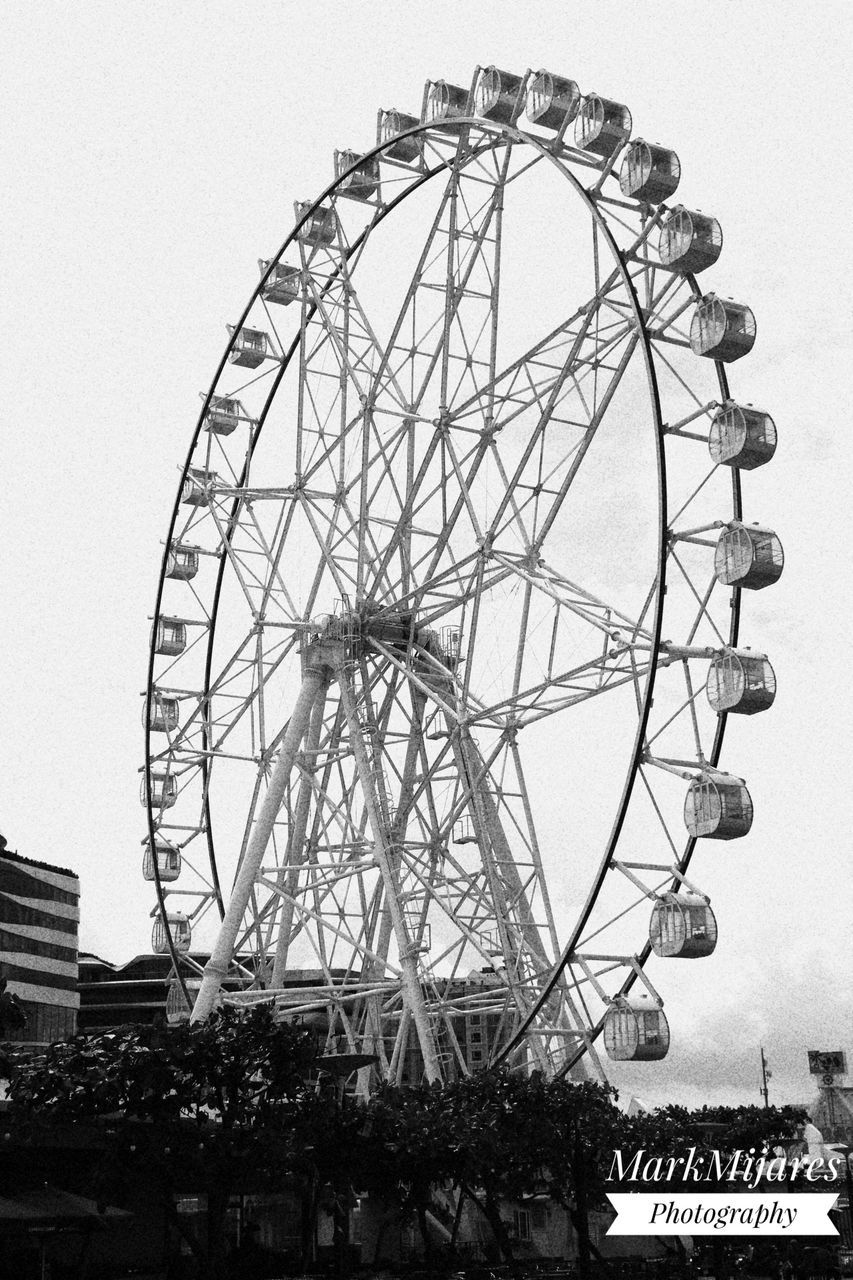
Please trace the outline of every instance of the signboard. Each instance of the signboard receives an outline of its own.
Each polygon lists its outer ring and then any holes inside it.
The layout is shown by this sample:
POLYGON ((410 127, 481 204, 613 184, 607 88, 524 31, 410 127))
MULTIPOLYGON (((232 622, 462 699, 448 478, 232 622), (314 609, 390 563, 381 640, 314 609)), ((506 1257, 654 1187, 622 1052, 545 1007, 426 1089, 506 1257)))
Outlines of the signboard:
POLYGON ((839 1198, 832 1192, 801 1194, 775 1192, 771 1194, 737 1192, 696 1194, 663 1191, 652 1194, 606 1193, 617 1214, 607 1231, 608 1236, 631 1235, 680 1235, 686 1232, 693 1236, 747 1235, 776 1236, 838 1236, 838 1229, 828 1216, 839 1198))
POLYGON ((846 1059, 843 1051, 808 1051, 809 1071, 811 1075, 846 1075, 846 1059))

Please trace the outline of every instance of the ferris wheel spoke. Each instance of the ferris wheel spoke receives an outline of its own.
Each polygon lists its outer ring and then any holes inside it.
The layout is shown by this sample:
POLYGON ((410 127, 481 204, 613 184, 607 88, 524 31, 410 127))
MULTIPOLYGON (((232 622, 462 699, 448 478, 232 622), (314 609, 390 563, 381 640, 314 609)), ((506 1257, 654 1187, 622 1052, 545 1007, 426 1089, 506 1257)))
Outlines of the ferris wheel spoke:
POLYGON ((718 644, 722 647, 727 643, 709 607, 711 597, 719 581, 713 573, 704 593, 700 594, 690 574, 672 544, 667 557, 674 562, 678 569, 681 578, 698 608, 686 639, 688 645, 692 645, 701 624, 706 624, 710 628, 718 644))
POLYGON ((390 360, 390 353, 394 351, 407 320, 413 321, 412 313, 413 301, 424 274, 428 271, 431 255, 435 254, 435 244, 440 238, 442 224, 454 187, 455 177, 452 172, 442 191, 432 223, 413 273, 404 294, 404 298, 396 318, 391 327, 389 338, 385 345, 384 354, 375 374, 377 387, 383 386, 381 380, 385 374, 386 368, 390 360))
POLYGON ((346 912, 330 913, 327 906, 327 892, 318 897, 315 907, 308 905, 308 896, 304 892, 292 897, 283 894, 283 901, 291 903, 298 918, 298 926, 294 924, 290 942, 298 936, 306 938, 323 970, 330 991, 339 985, 331 971, 330 949, 334 942, 340 942, 350 958, 350 969, 354 963, 378 964, 386 977, 400 979, 402 970, 389 961, 387 956, 375 951, 363 937, 363 928, 356 931, 346 925, 346 912))
MULTIPOLYGON (((219 536, 220 542, 252 613, 262 617, 270 603, 286 612, 291 619, 296 617, 296 610, 280 571, 277 559, 266 540, 251 501, 242 503, 244 522, 230 513, 227 521, 220 520, 214 510, 211 514, 219 536), (236 545, 237 535, 245 545, 236 545)), ((287 511, 292 512, 293 503, 289 503, 287 511)))
MULTIPOLYGON (((456 198, 460 176, 465 162, 471 160, 471 154, 461 147, 450 167, 450 175, 443 189, 433 221, 396 318, 391 327, 389 337, 383 348, 378 366, 374 374, 374 399, 395 381, 403 369, 412 367, 409 352, 412 344, 399 348, 400 336, 407 321, 414 325, 416 317, 416 301, 419 290, 438 287, 438 281, 433 281, 432 272, 436 265, 444 259, 446 252, 443 241, 449 237, 444 221, 452 204, 456 198), (406 355, 396 372, 391 369, 392 353, 401 349, 406 355)), ((408 412, 415 412, 431 375, 429 373, 419 396, 413 385, 408 395, 402 397, 403 403, 408 399, 408 412)), ((430 323, 426 331, 415 343, 415 348, 438 327, 430 323)), ((456 235, 470 235, 470 226, 460 225, 456 227, 456 235)), ((471 270, 478 254, 472 253, 471 270)), ((443 160, 442 167, 446 167, 447 162, 443 160)))
POLYGON ((539 551, 555 521, 588 449, 592 442, 634 353, 639 339, 635 331, 629 338, 617 369, 605 388, 591 414, 586 434, 580 446, 575 453, 559 488, 557 495, 553 500, 535 535, 532 546, 532 551, 539 551))
POLYGON ((664 369, 681 390, 697 408, 702 408, 705 402, 702 397, 691 385, 662 348, 665 344, 652 340, 656 363, 664 369))
POLYGON ((482 723, 500 725, 515 722, 520 728, 629 685, 635 686, 647 677, 654 664, 647 659, 643 664, 638 664, 628 655, 625 665, 609 663, 599 657, 569 672, 547 678, 538 685, 533 685, 503 700, 472 711, 467 718, 471 724, 482 723), (588 683, 582 683, 585 676, 588 683))
MULTIPOLYGON (((423 575, 428 581, 436 578, 444 554, 453 534, 460 515, 466 507, 466 496, 489 449, 488 439, 479 438, 466 458, 467 470, 463 480, 464 489, 455 497, 452 507, 443 511, 441 524, 427 539, 432 543, 419 560, 413 561, 411 552, 412 518, 419 510, 417 504, 419 496, 423 508, 433 495, 445 493, 443 482, 436 483, 436 477, 429 471, 437 452, 446 457, 445 438, 441 432, 436 431, 428 447, 420 471, 410 487, 397 530, 392 535, 379 563, 384 572, 395 556, 404 549, 408 572, 412 573, 426 559, 427 567, 423 575)), ((375 578, 366 595, 366 601, 369 605, 375 600, 379 584, 375 578)))
POLYGON ((450 361, 458 357, 463 365, 473 361, 488 330, 489 353, 481 363, 491 371, 494 361, 494 314, 496 307, 502 195, 513 146, 506 144, 502 161, 473 182, 487 190, 480 203, 467 200, 465 154, 455 160, 430 232, 385 351, 397 350, 400 334, 408 321, 414 327, 413 342, 403 349, 406 363, 414 370, 413 355, 427 366, 413 383, 409 411, 417 412, 438 369, 439 375, 438 399, 443 413, 448 409, 450 361), (428 310, 425 328, 417 329, 418 301, 439 288, 444 298, 443 314, 432 319, 428 310), (468 338, 464 318, 465 306, 477 311, 474 339, 468 338), (461 357, 452 356, 450 339, 454 332, 461 338, 466 354, 461 357), (472 278, 479 267, 484 278, 478 290, 472 287, 472 278))
MULTIPOLYGON (((518 747, 513 734, 508 744, 515 768, 516 785, 520 788, 515 799, 523 801, 518 813, 513 813, 512 798, 504 779, 494 776, 499 757, 495 754, 488 765, 475 747, 471 761, 475 767, 483 763, 486 767, 478 769, 478 781, 471 783, 491 817, 486 827, 498 857, 497 864, 508 894, 498 918, 515 922, 516 936, 511 940, 515 961, 503 958, 516 993, 523 993, 523 1000, 516 999, 519 1014, 525 1015, 533 1008, 543 989, 543 983, 553 967, 542 941, 542 930, 546 929, 556 955, 556 931, 542 871, 540 853, 526 790, 518 747), (500 797, 500 810, 506 813, 510 830, 520 842, 521 860, 512 857, 509 838, 501 821, 496 797, 500 797), (534 923, 531 902, 538 902, 545 915, 544 922, 534 923), (526 964, 521 963, 525 950, 529 957, 526 964), (525 879, 518 873, 521 866, 525 867, 525 879)), ((584 1036, 583 1022, 562 984, 560 990, 549 1004, 549 1017, 574 1036, 584 1036)), ((507 1028, 507 1040, 514 1034, 516 1022, 507 1028)), ((468 743, 473 748, 473 741, 469 736, 468 743)))
POLYGON ((520 579, 567 611, 577 616, 594 628, 617 641, 622 638, 622 628, 627 629, 634 640, 652 641, 652 633, 640 618, 634 618, 623 610, 590 592, 541 560, 531 569, 523 558, 515 558, 493 550, 490 558, 508 570, 512 576, 520 579))
POLYGON ((457 169, 450 199, 446 275, 444 283, 444 318, 440 341, 429 360, 422 384, 421 398, 436 369, 440 365, 438 394, 440 414, 452 411, 452 400, 463 384, 466 369, 475 385, 473 358, 483 334, 488 333, 488 358, 485 364, 491 378, 494 372, 497 336, 495 322, 498 303, 504 186, 513 152, 512 143, 507 142, 501 162, 487 184, 490 190, 482 205, 469 208, 463 170, 457 169), (451 358, 459 358, 463 366, 456 389, 451 396, 450 377, 451 358), (454 328, 463 338, 464 356, 453 357, 451 339, 454 328), (471 342, 465 342, 465 322, 470 312, 478 332, 471 342), (479 289, 471 288, 476 268, 482 269, 479 289), (466 238, 469 242, 467 252, 463 248, 466 238), (491 246, 491 261, 485 248, 491 246))
MULTIPOLYGON (((540 408, 538 419, 530 428, 522 454, 511 476, 504 470, 499 439, 490 431, 484 436, 489 452, 479 451, 469 472, 463 476, 448 432, 447 447, 461 496, 444 527, 444 546, 450 538, 463 509, 467 511, 475 536, 481 538, 485 535, 478 520, 472 491, 485 456, 493 457, 498 464, 503 491, 495 509, 490 514, 488 533, 492 539, 515 526, 526 550, 538 550, 551 527, 626 371, 636 348, 638 338, 633 326, 621 323, 617 333, 608 334, 596 356, 582 354, 592 315, 587 311, 575 333, 564 364, 550 380, 547 399, 543 407, 538 387, 531 403, 540 408), (579 404, 570 424, 582 428, 584 434, 563 451, 562 457, 547 459, 543 448, 546 430, 553 421, 558 406, 564 409, 567 390, 579 404), (581 359, 598 372, 607 356, 615 353, 621 344, 625 347, 617 363, 609 368, 609 378, 595 388, 591 405, 586 401, 577 374, 581 359), (539 506, 543 492, 552 495, 550 501, 540 525, 539 506), (526 506, 532 506, 533 519, 528 529, 523 513, 526 506), (516 497, 526 492, 527 498, 516 497)), ((439 554, 445 548, 441 544, 436 550, 439 554)), ((513 416, 521 410, 516 405, 513 416)))
MULTIPOLYGON (((453 419, 459 421, 471 414, 482 414, 484 401, 499 399, 507 414, 496 419, 500 425, 513 420, 527 405, 522 401, 521 410, 517 408, 518 385, 526 382, 531 391, 538 388, 540 380, 545 379, 545 385, 534 397, 540 404, 547 395, 553 400, 569 369, 581 365, 583 343, 594 340, 589 335, 596 325, 601 325, 600 311, 622 295, 624 288, 618 269, 614 269, 603 282, 595 281, 595 292, 581 303, 568 318, 557 325, 502 369, 493 371, 491 378, 454 409, 453 419)), ((630 326, 630 311, 621 310, 609 326, 601 326, 602 330, 630 326)), ((614 338, 609 334, 605 342, 610 346, 614 338)), ((595 356, 591 355, 587 361, 592 366, 595 356)))
MULTIPOLYGON (((475 355, 484 334, 488 333, 489 348, 488 369, 493 370, 496 332, 492 317, 497 307, 497 269, 491 270, 485 260, 484 250, 493 220, 500 224, 500 175, 483 205, 473 212, 466 207, 464 193, 460 192, 460 173, 454 169, 442 206, 448 210, 446 264, 442 290, 445 301, 442 325, 430 324, 426 337, 434 336, 436 341, 429 344, 431 351, 422 353, 427 365, 420 380, 420 389, 413 391, 408 411, 417 413, 435 374, 439 377, 438 395, 442 413, 446 413, 450 397, 450 366, 451 334, 459 331, 466 352, 458 386, 462 385, 466 372, 475 368, 475 355), (474 269, 480 263, 484 263, 487 291, 473 302, 469 287, 474 269), (478 332, 468 341, 463 320, 463 303, 485 312, 477 321, 478 332), (466 255, 458 255, 458 244, 467 237, 471 242, 466 255), (489 307, 482 306, 484 298, 489 307)), ((359 531, 363 539, 369 530, 368 511, 369 459, 366 451, 363 455, 359 531)), ((418 292, 430 287, 433 282, 420 276, 409 291, 401 316, 410 309, 414 322, 418 292)), ((443 463, 448 451, 448 441, 444 437, 440 443, 440 455, 443 463)), ((499 229, 494 238, 494 256, 497 263, 500 238, 499 229)), ((405 499, 397 493, 396 506, 403 511, 410 494, 405 499)), ((394 346, 399 330, 395 327, 389 346, 394 346)), ((433 228, 437 237, 441 231, 440 218, 433 228)), ((359 562, 364 563, 364 551, 360 547, 359 562)), ((503 169, 509 161, 509 149, 503 169)), ((423 349, 415 346, 412 353, 423 349)), ((406 535, 404 530, 398 545, 406 535)), ((374 394, 372 403, 378 402, 374 394)))
MULTIPOLYGON (((375 396, 376 370, 386 352, 353 285, 350 265, 344 260, 334 291, 328 285, 323 289, 312 288, 313 313, 311 323, 318 328, 318 346, 309 354, 316 360, 323 346, 328 346, 341 375, 346 377, 362 401, 375 396)), ((408 397, 395 374, 389 370, 381 389, 401 414, 408 410, 408 397)), ((310 360, 305 364, 310 371, 310 360)))
MULTIPOLYGON (((333 511, 331 518, 326 517, 324 510, 318 511, 307 497, 301 497, 301 507, 321 553, 326 571, 331 578, 342 598, 346 598, 354 591, 357 581, 354 569, 348 567, 345 557, 334 555, 333 549, 336 539, 341 540, 348 536, 337 526, 344 513, 342 504, 337 504, 333 511), (324 532, 320 524, 320 519, 327 520, 327 527, 324 532)), ((348 563, 355 565, 354 555, 348 563)))
POLYGON ((264 757, 270 749, 276 746, 285 729, 275 730, 269 743, 265 741, 263 704, 266 687, 270 684, 298 646, 300 633, 295 631, 265 648, 259 643, 262 634, 259 630, 255 635, 249 634, 240 643, 234 655, 226 662, 221 671, 209 679, 204 702, 199 704, 198 715, 209 735, 211 753, 220 755, 229 737, 241 724, 254 706, 258 705, 259 735, 257 742, 253 742, 253 757, 264 757), (214 699, 218 702, 231 701, 216 717, 211 717, 207 708, 214 699), (254 639, 256 643, 255 652, 244 659, 241 654, 252 645, 254 639), (246 692, 230 691, 232 686, 249 684, 246 692))

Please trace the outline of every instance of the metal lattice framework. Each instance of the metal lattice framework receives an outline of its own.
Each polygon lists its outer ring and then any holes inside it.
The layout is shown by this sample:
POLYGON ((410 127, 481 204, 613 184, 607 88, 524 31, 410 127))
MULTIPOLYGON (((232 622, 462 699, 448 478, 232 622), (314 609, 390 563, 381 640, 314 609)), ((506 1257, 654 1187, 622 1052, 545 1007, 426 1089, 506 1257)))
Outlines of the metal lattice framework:
POLYGON ((731 401, 723 364, 749 349, 743 308, 704 296, 692 273, 712 263, 722 243, 713 220, 664 204, 681 172, 673 151, 631 143, 628 110, 545 74, 477 70, 471 90, 428 83, 420 118, 380 112, 377 146, 366 155, 340 152, 334 181, 316 202, 296 206, 296 223, 236 325, 202 406, 166 537, 145 699, 146 878, 153 882, 160 950, 170 950, 175 966, 172 1008, 203 1018, 217 1000, 276 999, 283 1016, 315 1019, 331 1048, 370 1053, 390 1079, 423 1070, 429 1079, 502 1058, 549 1073, 600 1069, 594 1043, 607 1019, 663 1004, 645 973, 650 904, 689 922, 709 898, 685 879, 697 835, 743 834, 747 791, 718 766, 727 710, 759 710, 772 701, 771 669, 761 653, 737 649, 741 588, 769 582, 782 560, 775 534, 742 524, 739 470, 767 459, 775 442, 773 423, 731 401), (461 1042, 460 1026, 488 1026, 483 1049, 461 1042), (727 423, 740 412, 749 449, 737 452, 727 423), (749 706, 732 694, 736 675, 757 693, 749 706), (774 439, 762 452, 750 412, 774 439))

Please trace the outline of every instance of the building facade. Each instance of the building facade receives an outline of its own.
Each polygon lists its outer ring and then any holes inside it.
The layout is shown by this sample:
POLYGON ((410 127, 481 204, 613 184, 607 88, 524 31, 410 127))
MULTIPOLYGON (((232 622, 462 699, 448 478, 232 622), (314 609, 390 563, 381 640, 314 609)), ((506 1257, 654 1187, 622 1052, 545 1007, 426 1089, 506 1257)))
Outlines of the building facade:
MULTIPOLYGON (((123 964, 115 964, 91 953, 81 953, 79 965, 80 1031, 100 1032, 129 1022, 146 1023, 164 1017, 170 1024, 188 1018, 190 1010, 174 980, 171 956, 152 953, 139 954, 123 964)), ((501 983, 492 970, 475 971, 442 987, 441 1004, 446 1017, 439 1044, 441 1064, 446 1078, 453 1079, 487 1065, 505 1018, 502 998, 490 999, 491 989, 501 983)), ((345 1053, 351 1051, 344 1028, 338 1025, 332 1030, 327 1012, 321 1008, 303 1018, 328 1053, 345 1053)), ((415 1084, 424 1078, 424 1064, 415 1030, 411 1031, 402 1068, 402 1083, 415 1084)), ((284 989, 296 993, 325 982, 324 971, 293 969, 284 974, 284 989)), ((206 953, 194 953, 191 959, 199 973, 209 957, 206 953)), ((286 994, 277 1000, 280 1017, 288 1018, 286 994)), ((198 987, 198 977, 186 980, 191 1000, 198 987)), ((345 971, 332 971, 333 980, 346 981, 345 971)), ((386 1044, 386 1054, 390 1059, 394 1044, 386 1044)))
POLYGON ((78 975, 79 879, 74 872, 23 857, 7 849, 5 839, 0 835, 0 978, 7 980, 7 989, 26 1015, 26 1026, 5 1028, 4 1037, 19 1043, 48 1044, 75 1034, 79 1006, 78 975))
POLYGON ((78 1024, 80 1032, 99 1032, 126 1023, 149 1023, 156 1017, 165 1016, 168 985, 172 964, 170 956, 150 953, 136 956, 123 964, 114 964, 92 953, 82 952, 79 958, 79 983, 80 1005, 78 1024))

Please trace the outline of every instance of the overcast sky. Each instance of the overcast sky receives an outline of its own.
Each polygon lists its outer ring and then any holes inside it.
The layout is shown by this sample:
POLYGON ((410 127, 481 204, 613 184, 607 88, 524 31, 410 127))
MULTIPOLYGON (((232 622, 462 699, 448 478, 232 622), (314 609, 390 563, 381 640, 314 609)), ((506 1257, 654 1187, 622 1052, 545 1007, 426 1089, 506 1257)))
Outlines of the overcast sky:
POLYGON ((758 1044, 763 1043, 774 1071, 771 1101, 811 1097, 806 1048, 853 1048, 851 997, 850 609, 851 365, 851 201, 849 56, 853 43, 853 6, 847 3, 554 2, 459 4, 232 2, 4 2, 0 14, 5 49, 0 140, 2 254, 3 621, 0 830, 22 854, 75 869, 83 882, 81 946, 119 962, 148 947, 150 896, 139 875, 140 700, 161 546, 202 390, 257 279, 257 259, 275 253, 292 222, 292 201, 315 195, 330 181, 334 148, 372 145, 378 106, 417 112, 426 77, 467 84, 478 62, 520 71, 541 66, 632 107, 635 134, 677 148, 685 175, 679 197, 721 219, 725 249, 710 286, 750 303, 759 319, 756 349, 731 375, 735 394, 774 413, 781 443, 773 465, 745 478, 747 517, 776 527, 786 547, 787 569, 756 615, 780 683, 776 705, 759 723, 733 726, 729 742, 757 803, 754 831, 723 859, 705 848, 695 863, 721 920, 721 945, 702 972, 667 974, 667 1008, 675 1039, 667 1062, 622 1070, 615 1083, 653 1102, 758 1101, 758 1044))

